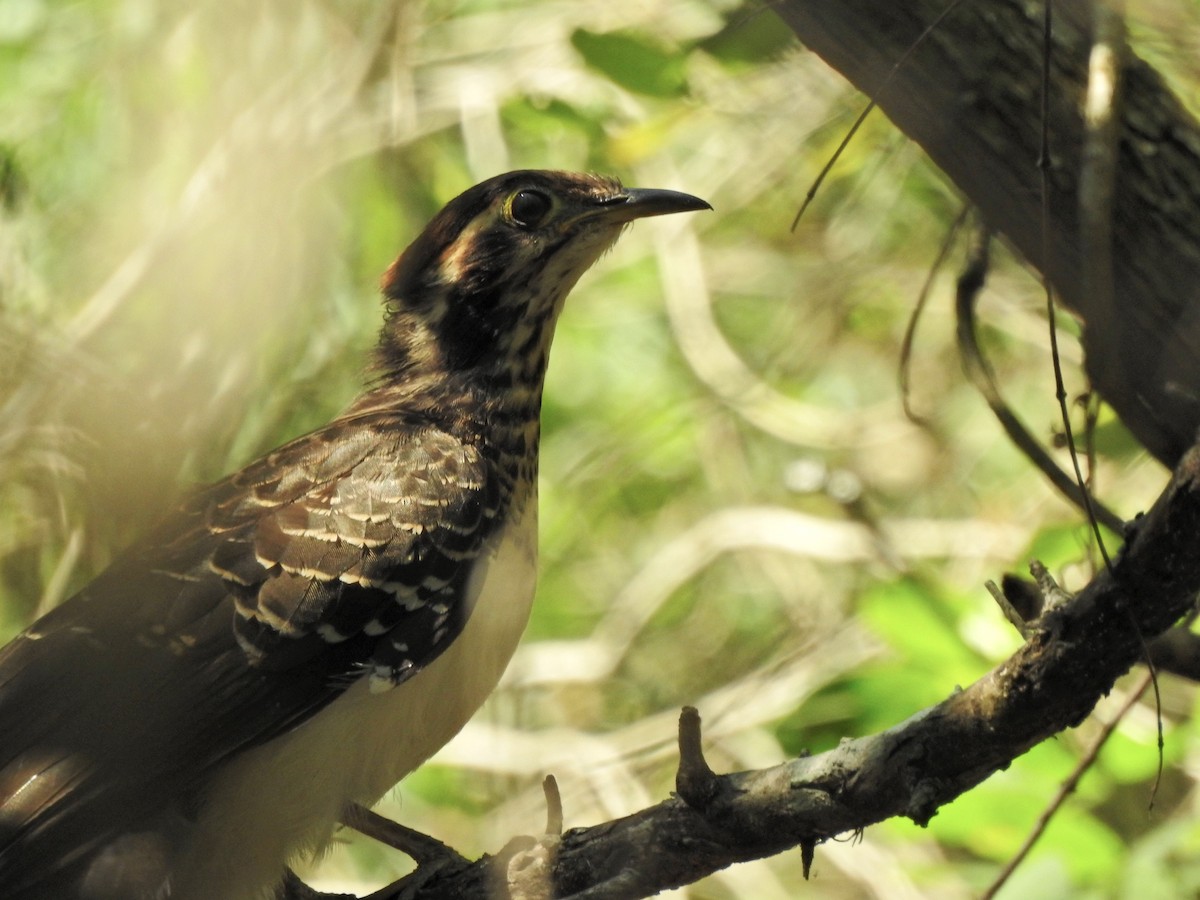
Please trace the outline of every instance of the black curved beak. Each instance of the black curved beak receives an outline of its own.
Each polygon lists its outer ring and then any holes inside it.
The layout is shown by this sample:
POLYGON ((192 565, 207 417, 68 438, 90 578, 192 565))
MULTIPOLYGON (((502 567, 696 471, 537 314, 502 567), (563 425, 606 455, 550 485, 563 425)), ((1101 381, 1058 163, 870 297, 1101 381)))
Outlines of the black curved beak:
POLYGON ((600 211, 604 218, 614 222, 628 222, 635 219, 684 212, 712 209, 711 205, 698 197, 682 192, 659 189, 623 189, 619 194, 601 201, 600 211))

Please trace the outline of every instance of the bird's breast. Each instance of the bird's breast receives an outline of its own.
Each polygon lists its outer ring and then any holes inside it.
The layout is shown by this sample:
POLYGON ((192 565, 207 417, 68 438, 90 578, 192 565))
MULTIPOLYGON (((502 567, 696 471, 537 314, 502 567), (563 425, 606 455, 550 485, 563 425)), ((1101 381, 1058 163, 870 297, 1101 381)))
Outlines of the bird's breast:
POLYGON ((173 900, 218 896, 251 900, 266 896, 286 864, 325 845, 348 802, 371 805, 454 736, 492 692, 512 656, 529 617, 536 579, 536 495, 530 495, 507 525, 498 531, 474 564, 464 599, 473 609, 462 632, 443 653, 416 676, 389 691, 373 694, 363 678, 302 726, 237 758, 219 775, 209 794, 184 865, 178 870, 173 900), (257 883, 256 894, 242 886, 257 883))

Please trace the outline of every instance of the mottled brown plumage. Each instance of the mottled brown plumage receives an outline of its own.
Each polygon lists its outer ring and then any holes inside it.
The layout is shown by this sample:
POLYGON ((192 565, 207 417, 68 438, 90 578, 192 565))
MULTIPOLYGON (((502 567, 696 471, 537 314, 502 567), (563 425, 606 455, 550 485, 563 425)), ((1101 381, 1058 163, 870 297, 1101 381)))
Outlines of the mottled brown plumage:
POLYGON ((495 683, 524 623, 531 591, 539 407, 554 320, 574 282, 633 218, 704 207, 686 194, 627 191, 613 180, 564 173, 516 172, 486 181, 450 202, 383 277, 387 320, 379 342, 379 380, 331 424, 286 444, 211 487, 198 491, 87 587, 0 651, 0 895, 11 900, 77 897, 87 900, 269 896, 291 858, 323 843, 346 803, 373 801, 456 731, 495 683))

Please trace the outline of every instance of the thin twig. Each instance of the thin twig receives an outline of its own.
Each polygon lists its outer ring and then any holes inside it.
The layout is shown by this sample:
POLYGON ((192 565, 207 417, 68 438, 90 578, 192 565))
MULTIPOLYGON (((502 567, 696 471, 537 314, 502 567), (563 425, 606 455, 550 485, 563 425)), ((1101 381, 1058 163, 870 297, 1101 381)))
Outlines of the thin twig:
POLYGON ((982 289, 988 268, 990 234, 982 227, 972 239, 967 262, 959 277, 956 292, 957 344, 966 376, 983 396, 1007 435, 1018 448, 1048 479, 1061 494, 1088 513, 1090 519, 1097 519, 1105 526, 1118 533, 1124 529, 1124 520, 1102 504, 1089 497, 1086 489, 1064 472, 1012 411, 1000 392, 991 368, 979 347, 975 324, 975 304, 978 293, 982 289))
POLYGON ((907 418, 915 424, 928 427, 929 421, 911 407, 911 359, 917 325, 927 303, 937 274, 943 265, 961 229, 965 223, 972 207, 969 203, 964 203, 961 209, 949 226, 936 256, 931 265, 908 320, 902 342, 899 366, 899 383, 903 409, 907 418))
POLYGON ((1007 863, 992 883, 981 895, 981 900, 989 900, 994 897, 1028 855, 1045 831, 1053 817, 1077 787, 1083 776, 1094 764, 1103 746, 1127 714, 1139 700, 1149 685, 1156 683, 1151 671, 1146 671, 1120 709, 1109 722, 1105 724, 1085 754, 1080 758, 1070 776, 1063 782, 1054 798, 1043 811, 1021 847, 1007 863))
POLYGON ((561 836, 564 823, 564 817, 561 793, 556 778, 551 774, 547 774, 543 780, 542 785, 547 807, 547 821, 545 831, 546 835, 561 836))
MULTIPOLYGON (((1116 304, 1113 276, 1113 209, 1120 136, 1119 114, 1123 69, 1127 51, 1123 0, 1109 0, 1096 6, 1095 33, 1088 61, 1088 80, 1085 106, 1084 141, 1079 187, 1084 289, 1094 300, 1099 334, 1113 336, 1116 304)), ((1131 616, 1130 621, 1142 646, 1157 709, 1158 773, 1152 793, 1151 807, 1161 780, 1164 746, 1160 691, 1155 665, 1143 634, 1131 616)), ((1058 359, 1055 353, 1054 360, 1064 424, 1076 475, 1086 498, 1091 496, 1084 482, 1070 428, 1058 359)), ((1099 552, 1110 572, 1112 565, 1095 517, 1090 519, 1099 552)), ((1116 358, 1117 354, 1101 349, 1101 358, 1116 358)))
POLYGON ((824 181, 861 127, 872 110, 876 107, 878 98, 889 85, 897 73, 912 54, 963 0, 953 0, 924 30, 899 58, 870 98, 868 103, 847 132, 808 190, 800 208, 793 219, 790 231, 795 232, 806 210, 811 204, 824 181))
MULTIPOLYGON (((1055 315, 1054 289, 1049 277, 1050 241, 1050 66, 1054 33, 1053 4, 1048 0, 1044 7, 1044 40, 1042 54, 1042 134, 1038 156, 1038 167, 1042 180, 1042 249, 1043 271, 1042 280, 1046 302, 1046 319, 1050 333, 1050 361, 1054 369, 1055 395, 1062 418, 1063 433, 1067 440, 1067 449, 1087 515, 1105 569, 1112 570, 1112 561, 1100 530, 1096 510, 1079 462, 1079 453, 1075 445, 1075 436, 1067 403, 1067 389, 1062 376, 1062 359, 1058 349, 1058 331, 1055 315)), ((1091 229, 1100 234, 1108 235, 1099 260, 1088 258, 1085 269, 1094 264, 1108 264, 1111 269, 1111 219, 1106 226, 1098 226, 1091 229)), ((1092 84, 1109 78, 1090 71, 1088 75, 1088 91, 1091 97, 1092 84)), ((1098 275, 1098 284, 1106 283, 1111 293, 1111 270, 1107 278, 1098 275)), ((1106 215, 1111 217, 1111 192, 1106 215)), ((1085 171, 1080 177, 1086 175, 1087 157, 1085 153, 1085 171)), ((1091 130, 1091 115, 1086 124, 1091 130)), ((1097 155, 1104 156, 1104 150, 1098 150, 1097 155)), ((1117 151, 1114 144, 1110 152, 1117 151)), ((1098 17, 1104 12, 1097 10, 1098 17)))
POLYGON ((718 788, 717 778, 704 757, 702 747, 701 720, 697 709, 688 705, 681 712, 678 729, 679 765, 676 776, 676 791, 679 797, 692 808, 702 812, 708 807, 718 788))
POLYGON ((437 839, 386 818, 359 804, 352 804, 343 815, 342 821, 344 825, 406 854, 420 865, 449 861, 457 863, 470 862, 455 850, 437 839))

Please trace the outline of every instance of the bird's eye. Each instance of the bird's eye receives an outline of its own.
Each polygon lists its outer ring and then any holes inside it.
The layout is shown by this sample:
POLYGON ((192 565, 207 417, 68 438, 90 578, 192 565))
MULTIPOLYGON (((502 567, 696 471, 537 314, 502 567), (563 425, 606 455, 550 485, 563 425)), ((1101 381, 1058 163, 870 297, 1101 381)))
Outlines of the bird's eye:
POLYGON ((512 198, 509 207, 509 215, 515 224, 524 228, 532 229, 537 227, 543 222, 551 207, 551 200, 547 195, 539 191, 529 190, 518 191, 512 198))

